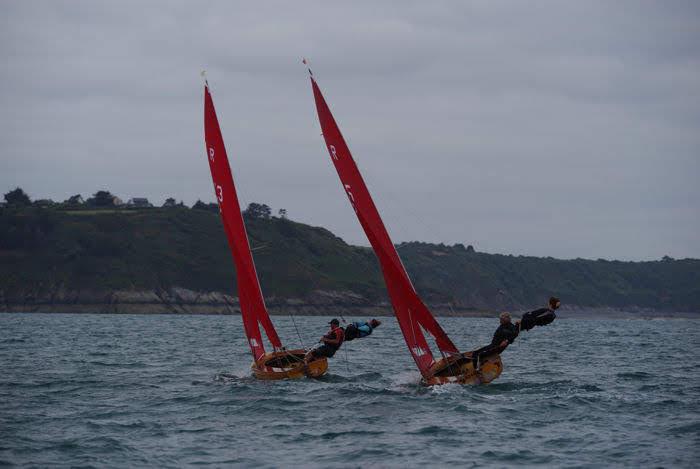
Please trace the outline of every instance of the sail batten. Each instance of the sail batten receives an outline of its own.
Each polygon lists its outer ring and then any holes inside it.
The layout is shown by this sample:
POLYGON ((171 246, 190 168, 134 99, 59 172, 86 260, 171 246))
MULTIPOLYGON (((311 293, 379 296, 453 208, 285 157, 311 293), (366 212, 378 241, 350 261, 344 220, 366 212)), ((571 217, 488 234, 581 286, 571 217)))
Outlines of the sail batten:
POLYGON ((206 153, 211 172, 215 194, 227 239, 235 263, 239 300, 244 329, 254 360, 260 359, 265 353, 260 327, 264 330, 272 347, 278 349, 283 346, 272 323, 265 305, 250 247, 248 238, 223 139, 208 84, 205 84, 204 103, 204 120, 206 153))
POLYGON ((310 78, 323 136, 332 162, 336 169, 343 187, 365 233, 378 258, 395 315, 410 352, 424 377, 430 376, 430 367, 436 362, 425 336, 424 330, 434 337, 437 346, 443 354, 460 353, 419 297, 394 246, 349 149, 313 75, 310 78))

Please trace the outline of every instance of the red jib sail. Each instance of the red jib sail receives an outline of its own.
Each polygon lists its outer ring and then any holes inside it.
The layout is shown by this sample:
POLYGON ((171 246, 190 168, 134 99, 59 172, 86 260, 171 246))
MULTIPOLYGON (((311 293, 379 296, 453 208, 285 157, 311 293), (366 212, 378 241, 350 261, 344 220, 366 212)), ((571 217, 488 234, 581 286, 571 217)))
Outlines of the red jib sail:
POLYGON ((204 120, 206 152, 212 176, 215 193, 226 234, 236 267, 238 291, 243 325, 254 359, 259 360, 265 353, 259 325, 262 325, 270 342, 275 349, 281 348, 281 342, 267 312, 253 260, 247 235, 222 136, 208 84, 205 84, 204 103, 204 120))
POLYGON ((429 370, 434 361, 433 355, 422 331, 426 331, 433 336, 440 351, 444 354, 460 353, 417 294, 399 257, 346 143, 313 76, 310 76, 317 110, 323 134, 328 151, 352 206, 379 260, 394 311, 408 347, 423 376, 429 376, 429 370))

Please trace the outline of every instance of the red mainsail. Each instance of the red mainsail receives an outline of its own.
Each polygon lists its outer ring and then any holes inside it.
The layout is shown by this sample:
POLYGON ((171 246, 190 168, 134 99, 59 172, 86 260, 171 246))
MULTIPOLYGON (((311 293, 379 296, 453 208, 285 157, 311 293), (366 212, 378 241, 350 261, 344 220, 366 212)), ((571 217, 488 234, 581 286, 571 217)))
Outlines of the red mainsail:
POLYGON ((251 252, 247 235, 222 136, 208 84, 205 84, 204 103, 204 123, 206 152, 212 176, 215 193, 227 238, 233 256, 236 269, 239 300, 244 328, 254 359, 259 360, 265 353, 259 325, 262 325, 270 342, 275 349, 281 348, 281 342, 271 321, 265 305, 251 252))
POLYGON ((397 320, 409 349, 423 376, 429 376, 429 370, 434 361, 433 355, 424 335, 424 330, 433 336, 440 351, 444 354, 460 353, 417 294, 399 257, 347 145, 313 76, 310 77, 317 110, 325 142, 344 189, 357 216, 378 258, 397 320))

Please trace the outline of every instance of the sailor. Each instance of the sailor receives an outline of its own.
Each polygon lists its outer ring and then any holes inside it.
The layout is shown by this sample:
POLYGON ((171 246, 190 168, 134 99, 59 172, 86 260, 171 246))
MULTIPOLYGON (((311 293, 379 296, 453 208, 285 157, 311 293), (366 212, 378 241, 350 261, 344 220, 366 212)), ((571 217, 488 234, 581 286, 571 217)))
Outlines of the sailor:
POLYGON ((344 329, 340 325, 339 320, 334 318, 329 322, 330 326, 329 332, 320 339, 321 345, 308 351, 304 359, 306 364, 315 359, 326 357, 328 358, 333 357, 344 341, 344 329))
POLYGON ((472 362, 475 370, 478 370, 482 359, 490 355, 503 352, 517 337, 519 333, 519 321, 515 325, 511 321, 511 315, 507 312, 502 312, 499 316, 500 324, 494 333, 491 343, 479 349, 472 352, 472 362))
POLYGON ((528 331, 536 326, 542 326, 552 323, 556 317, 555 311, 560 307, 561 301, 555 297, 550 297, 548 304, 545 308, 542 308, 523 314, 522 318, 514 324, 511 321, 511 315, 507 312, 500 313, 500 324, 494 335, 490 346, 501 348, 499 352, 504 350, 510 344, 512 344, 522 330, 528 331))
POLYGON ((551 323, 556 317, 555 311, 561 306, 561 301, 555 297, 550 297, 547 307, 535 310, 524 314, 521 319, 520 324, 520 330, 529 330, 536 326, 543 326, 551 323))
POLYGON ((348 324, 345 328, 344 340, 349 341, 353 340, 357 338, 364 338, 372 334, 373 330, 381 324, 381 321, 376 319, 372 319, 365 322, 353 322, 348 324))
POLYGON ((560 300, 555 297, 550 297, 547 307, 525 313, 520 320, 513 324, 511 320, 511 315, 507 312, 502 312, 499 316, 500 324, 494 334, 490 344, 477 350, 472 353, 472 360, 476 370, 482 358, 495 353, 501 353, 517 338, 521 330, 529 330, 536 326, 543 326, 551 323, 556 317, 555 310, 559 308, 561 304, 560 300))
POLYGON ((510 313, 506 312, 502 312, 499 316, 500 324, 494 333, 490 346, 504 349, 515 340, 519 334, 519 327, 520 323, 518 322, 514 324, 512 322, 510 313))

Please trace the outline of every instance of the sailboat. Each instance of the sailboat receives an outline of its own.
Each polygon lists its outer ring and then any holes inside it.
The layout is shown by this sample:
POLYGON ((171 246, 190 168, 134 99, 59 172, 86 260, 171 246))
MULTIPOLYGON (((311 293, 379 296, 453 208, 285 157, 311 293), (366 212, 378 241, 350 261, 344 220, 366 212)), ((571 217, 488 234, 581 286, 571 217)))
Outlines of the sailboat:
POLYGON ((271 320, 264 301, 241 211, 221 132, 208 83, 205 79, 204 100, 204 123, 206 154, 212 176, 215 194, 230 249, 232 253, 236 269, 238 291, 242 320, 248 343, 253 357, 252 370, 255 378, 267 380, 321 376, 326 372, 328 365, 326 358, 314 360, 304 365, 305 349, 288 350, 284 348, 271 320), (273 350, 266 353, 260 327, 261 325, 273 350))
POLYGON ((328 152, 352 207, 379 261, 394 312, 409 350, 422 376, 422 382, 428 385, 450 383, 479 384, 491 382, 499 376, 503 367, 499 353, 483 358, 475 369, 471 352, 461 353, 419 297, 395 248, 356 164, 310 68, 309 73, 318 116, 328 152), (436 360, 425 336, 432 337, 441 357, 436 360))

